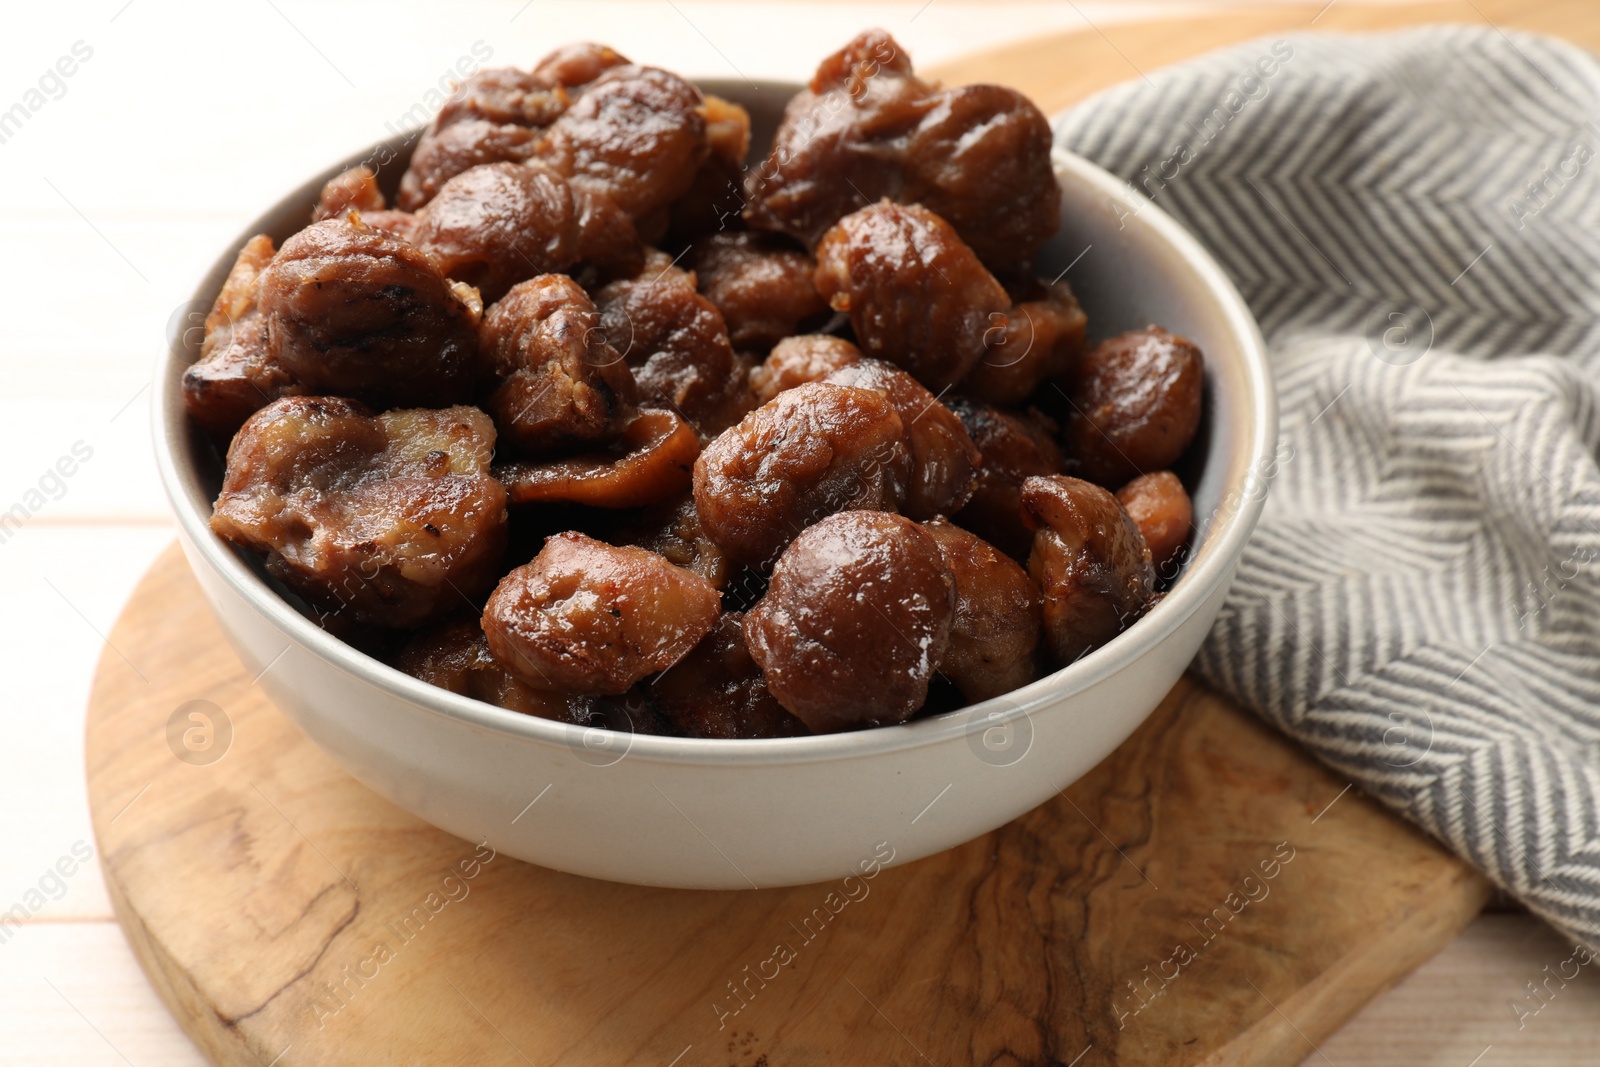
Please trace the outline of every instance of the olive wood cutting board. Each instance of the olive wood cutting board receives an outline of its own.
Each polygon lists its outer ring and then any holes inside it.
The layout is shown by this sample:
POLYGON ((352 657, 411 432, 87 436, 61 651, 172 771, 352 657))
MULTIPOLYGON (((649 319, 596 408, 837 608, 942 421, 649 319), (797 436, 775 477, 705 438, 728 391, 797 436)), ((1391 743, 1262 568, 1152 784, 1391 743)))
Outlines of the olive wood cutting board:
POLYGON ((109 892, 129 941, 159 993, 205 1054, 221 1065, 596 1065, 1017 1064, 1297 1063, 1364 1002, 1445 945, 1481 909, 1489 889, 1480 877, 1258 723, 1187 680, 1113 756, 1057 798, 1000 830, 930 859, 875 868, 859 879, 796 888, 729 892, 663 890, 597 882, 521 863, 432 828, 353 781, 265 700, 223 639, 176 546, 147 573, 113 632, 96 678, 88 714, 87 761, 93 818, 109 892))
MULTIPOLYGON (((910 865, 892 862, 851 883, 741 892, 668 891, 591 881, 524 864, 438 831, 358 785, 269 705, 225 642, 176 546, 146 574, 112 633, 95 678, 86 725, 88 791, 106 882, 130 945, 178 1021, 215 1063, 253 1067, 522 1064, 783 1067, 828 1064, 1297 1064, 1366 1002, 1454 938, 1490 895, 1485 880, 1259 723, 1187 678, 1123 747, 1055 799, 984 838, 910 865)), ((1465 21, 1557 31, 1593 47, 1600 39, 1600 13, 1577 0, 1524 5, 1483 1, 1405 7, 1287 6, 1213 18, 1101 28, 1019 44, 930 72, 952 83, 981 80, 1016 84, 1052 112, 1099 88, 1216 46, 1274 31, 1386 28, 1428 21, 1465 21)))

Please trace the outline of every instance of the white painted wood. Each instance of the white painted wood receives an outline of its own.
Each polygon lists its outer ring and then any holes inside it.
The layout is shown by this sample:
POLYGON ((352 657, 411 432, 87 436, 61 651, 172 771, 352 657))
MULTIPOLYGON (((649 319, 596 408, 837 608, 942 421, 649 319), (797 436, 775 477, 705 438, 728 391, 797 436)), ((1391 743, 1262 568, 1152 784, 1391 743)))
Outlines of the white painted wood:
POLYGON ((1600 959, 1583 965, 1583 956, 1548 927, 1526 914, 1484 914, 1445 950, 1390 992, 1376 999, 1305 1061, 1304 1067, 1356 1065, 1407 1067, 1568 1067, 1600 1061, 1600 959), (1531 982, 1538 987, 1537 998, 1526 985, 1531 982))
POLYGON ((17 1067, 201 1067, 207 1062, 165 1011, 125 943, 120 928, 111 920, 29 926, 0 947, 0 1064, 17 1067))
MULTIPOLYGON (((92 670, 101 653, 102 640, 139 575, 174 536, 168 526, 66 526, 53 524, 45 512, 0 548, 0 648, 5 656, 7 685, 0 711, 0 915, 13 907, 78 840, 93 844, 83 781, 83 718, 92 670)), ((96 863, 70 877, 59 900, 48 900, 37 919, 110 918, 110 909, 96 863)))
MULTIPOLYGON (((1527 993, 1521 984, 1570 958, 1571 950, 1543 925, 1523 914, 1497 914, 1482 916, 1447 949, 1370 1007, 1304 1061, 1307 1067, 1468 1067, 1478 1055, 1477 1067, 1575 1067, 1592 1064, 1600 1015, 1600 982, 1591 963, 1520 1030, 1508 1004, 1527 993)), ((0 1065, 7 1067, 96 1067, 130 1063, 139 1067, 197 1067, 205 1062, 169 1018, 144 979, 114 922, 91 922, 32 925, 0 947, 0 1065)), ((292 1052, 283 1067, 293 1067, 292 1052)))
MULTIPOLYGON (((382 135, 444 69, 481 39, 501 62, 528 61, 552 45, 581 36, 605 39, 633 57, 701 75, 803 78, 818 57, 862 25, 884 24, 925 64, 1019 37, 1214 3, 912 3, 496 2, 446 8, 413 0, 195 5, 166 0, 95 0, 89 3, 16 5, 0 38, 0 111, 10 107, 78 40, 94 53, 0 150, 0 513, 40 492, 42 502, 20 531, 0 542, 0 660, 7 682, 0 718, 0 911, 39 891, 43 907, 0 945, 0 1065, 186 1067, 204 1062, 166 1014, 124 946, 93 862, 56 881, 48 872, 90 837, 82 784, 82 709, 102 639, 134 582, 171 536, 147 444, 146 389, 169 319, 206 265, 258 210, 307 173, 382 135), (49 472, 80 441, 94 453, 58 485, 49 472)), ((1519 1029, 1513 1002, 1532 1010, 1525 986, 1572 955, 1554 934, 1524 914, 1482 917, 1458 941, 1310 1055, 1307 1063, 1468 1065, 1595 1063, 1600 985, 1590 964, 1519 1029)))

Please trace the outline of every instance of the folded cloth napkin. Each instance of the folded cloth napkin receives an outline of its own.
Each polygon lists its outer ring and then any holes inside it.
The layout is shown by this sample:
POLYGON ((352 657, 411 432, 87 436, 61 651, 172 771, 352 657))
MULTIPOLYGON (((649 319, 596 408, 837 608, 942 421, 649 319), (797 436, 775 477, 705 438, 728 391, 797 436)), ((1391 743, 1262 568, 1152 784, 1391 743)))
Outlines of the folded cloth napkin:
POLYGON ((1337 770, 1442 841, 1560 929, 1594 947, 1600 935, 1600 419, 1600 62, 1562 41, 1490 29, 1433 27, 1383 36, 1296 35, 1250 43, 1132 81, 1089 100, 1056 120, 1057 143, 1104 166, 1183 222, 1220 261, 1258 317, 1270 350, 1283 411, 1275 483, 1231 594, 1195 665, 1201 676, 1288 733, 1337 770))

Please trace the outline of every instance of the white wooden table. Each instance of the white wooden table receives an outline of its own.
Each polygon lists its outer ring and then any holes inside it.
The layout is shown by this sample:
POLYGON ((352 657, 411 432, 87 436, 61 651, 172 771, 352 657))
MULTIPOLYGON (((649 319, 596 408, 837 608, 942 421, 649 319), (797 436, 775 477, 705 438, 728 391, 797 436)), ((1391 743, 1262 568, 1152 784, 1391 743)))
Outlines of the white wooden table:
MULTIPOLYGON (((412 0, 246 0, 233 4, 181 5, 170 0, 101 0, 7 7, 0 57, 0 499, 0 555, 0 658, 9 685, 0 714, 0 914, 18 903, 37 913, 14 932, 0 928, 0 1065, 198 1065, 204 1063, 145 983, 116 926, 94 861, 61 878, 57 860, 93 846, 82 780, 82 711, 101 642, 138 576, 173 535, 148 448, 148 387, 168 322, 207 263, 259 210, 312 171, 383 134, 459 57, 488 46, 494 63, 528 62, 567 39, 600 38, 633 57, 699 75, 803 78, 818 59, 864 25, 885 25, 924 63, 1036 33, 1200 7, 1204 4, 1028 3, 712 3, 669 0, 583 4, 509 0, 446 9, 412 0), (63 478, 56 463, 75 451, 89 457, 63 478)), ((1368 1009, 1307 1061, 1331 1064, 1593 1064, 1600 1058, 1600 963, 1539 1003, 1527 991, 1571 954, 1554 934, 1522 913, 1484 916, 1450 948, 1368 1009)))

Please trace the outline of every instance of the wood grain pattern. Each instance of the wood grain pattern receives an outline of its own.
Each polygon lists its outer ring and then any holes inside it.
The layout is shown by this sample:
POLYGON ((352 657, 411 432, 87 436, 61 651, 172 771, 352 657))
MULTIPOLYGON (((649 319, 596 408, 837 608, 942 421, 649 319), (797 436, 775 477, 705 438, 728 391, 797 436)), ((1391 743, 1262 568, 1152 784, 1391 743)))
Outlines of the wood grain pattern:
POLYGON ((1048 115, 1060 111, 1099 90, 1205 52, 1259 36, 1298 32, 1371 32, 1434 23, 1453 23, 1549 33, 1591 49, 1600 49, 1600 9, 1590 0, 1445 0, 1435 3, 1384 5, 1335 1, 1284 5, 1160 21, 1094 25, 1085 31, 1042 36, 941 64, 930 72, 951 85, 982 81, 1009 84, 1029 94, 1048 115))
POLYGON ((222 1065, 282 1064, 659 1063, 755 1065, 884 1062, 1055 1064, 1148 1063, 1294 1064, 1370 997, 1444 946, 1484 903, 1484 881, 1257 723, 1186 681, 1126 745, 1059 799, 964 847, 853 883, 734 893, 664 891, 593 882, 501 858, 429 827, 356 784, 264 702, 222 640, 176 548, 147 575, 110 639, 149 679, 142 682, 114 650, 103 659, 89 709, 87 759, 96 833, 115 910, 158 991, 207 1055, 222 1065), (167 720, 190 700, 211 700, 232 725, 231 747, 208 766, 180 762, 168 745, 167 720))

